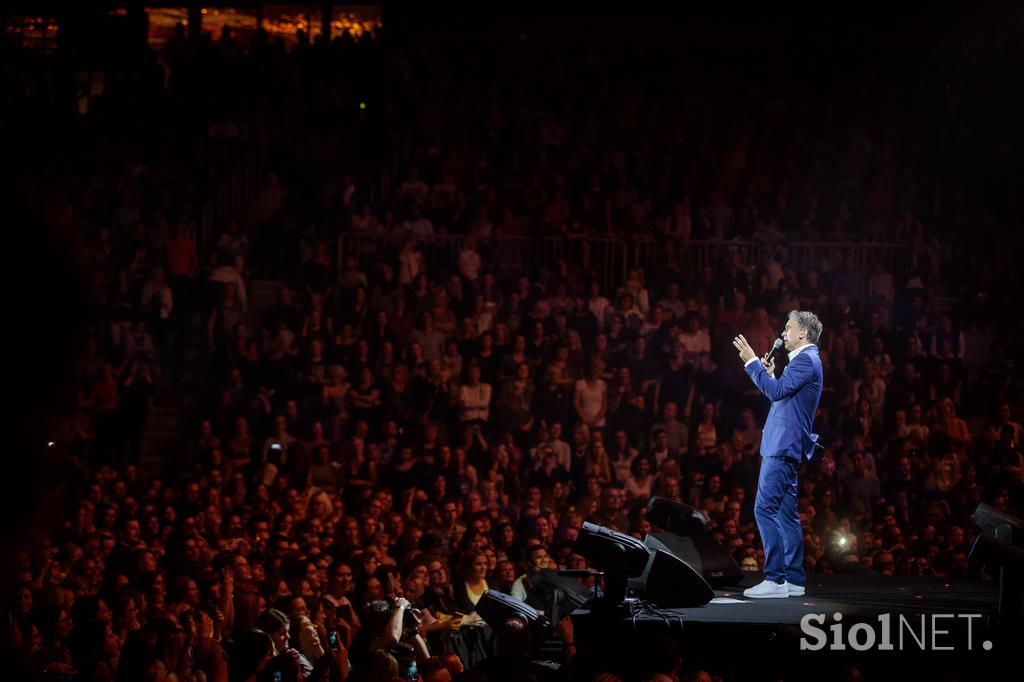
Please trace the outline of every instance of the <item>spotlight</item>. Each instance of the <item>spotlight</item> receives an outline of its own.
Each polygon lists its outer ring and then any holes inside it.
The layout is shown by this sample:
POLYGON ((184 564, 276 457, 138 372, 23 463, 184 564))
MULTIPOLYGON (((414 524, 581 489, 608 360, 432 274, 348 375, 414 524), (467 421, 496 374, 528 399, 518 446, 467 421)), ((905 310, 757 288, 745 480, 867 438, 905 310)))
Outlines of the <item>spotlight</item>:
POLYGON ((593 598, 593 590, 579 582, 576 578, 586 578, 603 576, 602 572, 585 569, 568 569, 558 570, 544 569, 538 573, 539 583, 537 591, 544 600, 546 605, 545 612, 550 614, 551 622, 557 622, 561 615, 572 612, 585 606, 593 598))
POLYGON ((629 578, 641 576, 650 557, 650 551, 642 541, 629 535, 590 523, 585 521, 579 531, 574 547, 574 551, 584 557, 594 566, 604 571, 604 605, 616 606, 625 600, 629 578))
POLYGON ((534 631, 535 641, 541 641, 549 635, 551 630, 551 624, 545 616, 535 609, 524 602, 510 595, 489 588, 481 597, 476 606, 476 612, 494 631, 498 631, 509 618, 518 616, 526 620, 534 631))
POLYGON ((606 571, 617 570, 631 576, 640 574, 647 563, 649 551, 642 541, 630 535, 584 521, 579 531, 574 547, 574 551, 589 559, 594 566, 606 571))
POLYGON ((982 570, 994 577, 998 577, 999 584, 998 613, 999 619, 1005 623, 1024 623, 1024 521, 1004 513, 982 502, 972 515, 972 521, 982 532, 975 540, 968 558, 971 572, 977 575, 982 570))
POLYGON ((630 590, 660 606, 673 607, 705 605, 714 597, 714 592, 701 575, 677 556, 658 547, 652 548, 635 537, 586 522, 581 527, 573 550, 587 559, 595 567, 604 571, 604 596, 593 603, 594 609, 614 609, 624 605, 629 612, 631 605, 625 598, 630 590))
POLYGON ((971 520, 986 536, 998 541, 1024 549, 1024 521, 1008 514, 1003 513, 987 504, 981 502, 972 515, 971 520))
POLYGON ((686 534, 704 531, 709 522, 709 518, 701 511, 684 503, 658 496, 653 496, 646 507, 646 519, 656 526, 667 532, 686 534))

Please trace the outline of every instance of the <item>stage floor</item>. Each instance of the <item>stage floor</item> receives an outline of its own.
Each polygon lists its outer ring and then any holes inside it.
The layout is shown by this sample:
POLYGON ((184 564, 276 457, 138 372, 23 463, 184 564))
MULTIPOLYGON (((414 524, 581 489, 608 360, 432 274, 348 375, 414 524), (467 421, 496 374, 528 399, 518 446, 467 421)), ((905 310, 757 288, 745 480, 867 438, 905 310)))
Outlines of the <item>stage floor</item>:
POLYGON ((780 599, 751 599, 743 596, 742 589, 758 584, 764 577, 760 574, 749 574, 737 589, 717 590, 715 600, 703 607, 679 609, 663 609, 679 616, 687 623, 799 624, 802 617, 809 613, 842 613, 845 618, 858 619, 873 618, 885 613, 919 614, 940 613, 975 613, 987 617, 995 614, 999 587, 985 584, 978 580, 952 580, 941 578, 917 578, 889 576, 831 575, 810 575, 805 596, 780 599))
POLYGON ((998 587, 975 580, 848 575, 811 575, 805 596, 780 599, 748 599, 741 591, 762 581, 762 574, 749 574, 737 588, 718 590, 714 601, 698 608, 645 608, 631 617, 610 618, 581 609, 572 614, 578 640, 603 651, 625 682, 647 679, 637 666, 650 644, 665 636, 677 642, 686 669, 703 668, 731 680, 807 680, 840 679, 848 666, 856 667, 869 679, 893 679, 897 672, 920 679, 996 680, 1019 679, 1017 658, 1024 635, 1020 626, 1000 624, 997 617, 998 587), (871 629, 874 643, 882 642, 882 623, 886 614, 890 615, 892 649, 884 650, 874 645, 860 650, 850 645, 852 628, 871 629), (802 644, 813 641, 801 626, 801 620, 810 613, 821 618, 813 623, 821 632, 825 646, 808 651, 802 644), (832 649, 839 622, 845 649, 832 649), (925 632, 920 645, 901 625, 925 632))

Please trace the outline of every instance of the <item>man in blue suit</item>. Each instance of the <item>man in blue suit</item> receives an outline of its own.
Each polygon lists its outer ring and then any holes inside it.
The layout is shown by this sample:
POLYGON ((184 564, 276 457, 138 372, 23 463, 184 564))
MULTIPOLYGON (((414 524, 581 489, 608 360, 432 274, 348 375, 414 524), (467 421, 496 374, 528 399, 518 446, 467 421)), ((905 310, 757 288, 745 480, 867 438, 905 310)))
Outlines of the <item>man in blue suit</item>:
POLYGON ((755 515, 765 551, 765 581, 743 592, 745 596, 755 598, 781 598, 804 595, 806 582, 802 530, 797 506, 799 465, 813 455, 818 436, 810 431, 822 391, 822 367, 816 344, 823 329, 820 320, 811 312, 793 310, 789 315, 782 339, 789 356, 789 363, 778 380, 774 377, 775 364, 769 353, 759 360, 743 335, 737 336, 733 342, 747 373, 755 384, 772 402, 764 428, 760 447, 762 459, 755 505, 755 515))

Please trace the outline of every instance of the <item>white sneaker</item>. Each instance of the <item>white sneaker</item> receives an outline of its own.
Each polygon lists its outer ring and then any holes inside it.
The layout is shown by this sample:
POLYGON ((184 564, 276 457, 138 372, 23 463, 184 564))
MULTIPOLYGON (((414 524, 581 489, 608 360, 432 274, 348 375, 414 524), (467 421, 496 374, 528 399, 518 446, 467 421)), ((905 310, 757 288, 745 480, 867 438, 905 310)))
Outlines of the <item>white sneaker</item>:
POLYGON ((752 598, 787 598, 790 594, 785 583, 776 583, 765 579, 762 583, 743 591, 744 596, 752 598))
POLYGON ((788 596, 804 596, 805 592, 805 587, 788 583, 788 581, 784 583, 788 592, 788 596))

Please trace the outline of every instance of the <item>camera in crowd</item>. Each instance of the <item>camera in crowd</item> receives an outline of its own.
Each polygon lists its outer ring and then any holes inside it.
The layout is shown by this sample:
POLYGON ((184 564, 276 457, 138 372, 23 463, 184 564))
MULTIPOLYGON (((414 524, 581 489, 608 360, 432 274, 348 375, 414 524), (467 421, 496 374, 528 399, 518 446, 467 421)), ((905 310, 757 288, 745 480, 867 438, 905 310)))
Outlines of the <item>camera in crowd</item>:
MULTIPOLYGON (((421 620, 421 614, 419 610, 409 607, 404 609, 402 627, 403 639, 410 638, 417 634, 421 620)), ((392 599, 389 613, 393 613, 395 609, 400 608, 397 599, 392 599)))

